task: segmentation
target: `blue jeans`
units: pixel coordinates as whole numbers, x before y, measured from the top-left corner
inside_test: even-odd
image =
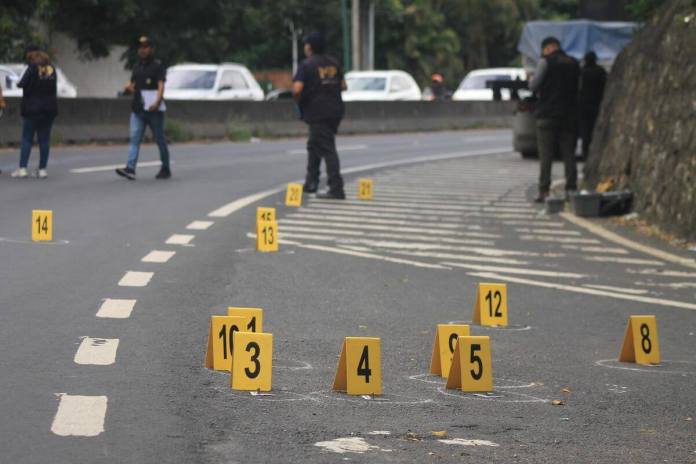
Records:
[[[23,117],[22,140],[20,150],[20,168],[26,168],[28,164],[33,142],[34,135],[36,132],[40,151],[40,158],[39,169],[46,169],[49,156],[50,146],[50,134],[55,115],[51,114],[43,114],[41,115]]]
[[[168,169],[169,167],[169,153],[164,133],[164,112],[160,111],[153,112],[131,113],[130,122],[130,143],[129,156],[127,166],[135,171],[139,154],[140,145],[146,126],[149,126],[159,149],[162,167]]]

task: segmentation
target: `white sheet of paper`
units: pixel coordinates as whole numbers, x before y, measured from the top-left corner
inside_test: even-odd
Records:
[[[157,98],[158,90],[140,90],[143,100],[145,110],[148,111],[150,107],[154,104]],[[166,111],[166,105],[163,99],[159,106],[158,111]]]

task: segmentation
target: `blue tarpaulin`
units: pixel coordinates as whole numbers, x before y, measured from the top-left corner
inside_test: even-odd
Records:
[[[586,52],[593,51],[597,54],[599,62],[612,63],[618,54],[631,39],[638,23],[626,22],[604,22],[585,20],[572,20],[570,21],[533,21],[526,23],[520,37],[517,49],[525,57],[535,64],[539,59],[541,52],[540,44],[543,39],[550,36],[556,37],[560,42],[565,52],[579,60],[583,57]]]

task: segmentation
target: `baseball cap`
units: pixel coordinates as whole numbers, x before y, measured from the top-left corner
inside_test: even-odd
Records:
[[[154,45],[153,41],[148,37],[146,36],[140,36],[138,40],[138,48],[143,47],[153,47]]]

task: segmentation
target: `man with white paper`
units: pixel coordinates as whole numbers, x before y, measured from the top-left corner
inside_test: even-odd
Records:
[[[162,165],[156,179],[167,179],[171,177],[168,148],[164,133],[164,119],[166,107],[163,98],[166,75],[166,69],[159,60],[154,59],[154,45],[148,37],[142,36],[138,42],[138,52],[139,62],[134,66],[130,81],[126,87],[126,92],[133,94],[132,109],[130,120],[130,144],[128,161],[126,167],[116,169],[117,174],[130,180],[135,180],[137,164],[140,146],[146,126],[149,126],[158,146]]]

